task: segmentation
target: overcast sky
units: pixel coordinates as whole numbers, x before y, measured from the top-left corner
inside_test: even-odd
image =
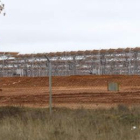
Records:
[[[140,46],[140,0],[37,0],[1,0],[6,4],[5,10],[7,14],[5,17],[0,14],[0,51],[17,51],[21,53],[28,53],[49,52],[64,51],[87,50],[100,49],[111,48],[134,47]]]

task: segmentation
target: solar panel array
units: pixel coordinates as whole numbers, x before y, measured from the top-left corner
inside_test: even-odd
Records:
[[[124,48],[112,49],[90,50],[82,51],[60,52],[43,53],[29,54],[20,54],[17,52],[0,52],[0,76],[28,76],[32,77],[41,76],[47,76],[48,74],[48,63],[45,56],[47,56],[50,58],[52,65],[52,75],[55,76],[79,75],[87,75],[91,74],[100,75],[115,75],[119,74],[128,75],[135,75],[140,74],[140,48],[138,47],[136,48]]]

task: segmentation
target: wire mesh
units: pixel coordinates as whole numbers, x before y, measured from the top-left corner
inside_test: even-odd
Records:
[[[127,106],[139,105],[140,101],[140,75],[130,75],[132,76],[126,75],[88,75],[86,76],[52,76],[52,107],[63,107],[76,108],[80,107],[89,108],[94,108],[103,107],[110,108],[122,104],[129,105]],[[7,105],[20,105],[24,106],[25,105],[43,107],[49,107],[49,77],[1,77],[0,80],[1,93],[0,96],[0,104]],[[108,84],[113,82],[119,84],[119,90],[115,91],[108,91]]]
[[[88,51],[56,53],[47,54],[50,58],[52,65],[52,115],[57,114],[56,118],[65,117],[65,115],[69,110],[71,117],[75,117],[73,123],[75,126],[79,120],[79,126],[87,130],[94,130],[94,135],[95,139],[105,138],[112,139],[114,134],[116,139],[134,139],[139,140],[139,136],[138,133],[140,129],[140,114],[139,110],[140,100],[140,69],[139,64],[140,56],[139,49],[117,49]],[[13,58],[8,54],[2,53],[1,55],[0,66],[0,105],[9,106],[24,106],[42,108],[49,108],[49,70],[49,65],[44,57],[41,56],[45,54],[19,55]],[[63,111],[62,115],[59,114],[62,108],[68,108]],[[108,87],[111,83],[117,83],[117,86],[111,85],[111,88]],[[80,127],[77,134],[80,135],[79,130],[82,131]],[[91,131],[87,131],[91,134],[93,134]],[[64,118],[69,121],[68,117]],[[87,124],[84,123],[86,120]]]

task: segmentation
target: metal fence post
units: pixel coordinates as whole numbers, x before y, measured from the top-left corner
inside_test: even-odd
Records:
[[[48,56],[45,55],[46,58],[49,64],[49,106],[50,116],[52,113],[52,69],[51,62]]]

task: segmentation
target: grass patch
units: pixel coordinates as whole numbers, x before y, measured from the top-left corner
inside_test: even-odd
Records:
[[[113,108],[108,110],[104,109],[89,110],[87,109],[77,109],[75,110],[63,108],[54,108],[52,116],[49,115],[49,110],[47,109],[23,108],[25,107],[0,107],[0,140],[5,140],[3,139],[10,140],[119,140],[140,140],[140,107],[135,107],[130,109],[123,105],[119,105],[117,109]],[[133,126],[136,126],[136,129],[133,129]]]

